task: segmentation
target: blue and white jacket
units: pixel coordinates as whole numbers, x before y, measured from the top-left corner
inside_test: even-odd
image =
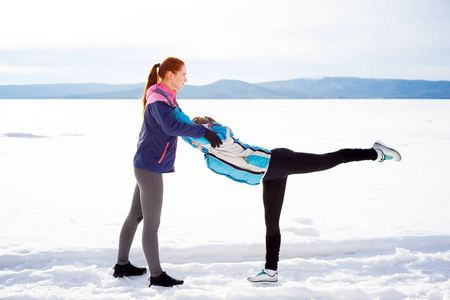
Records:
[[[223,143],[220,147],[216,148],[212,147],[205,138],[197,138],[181,137],[187,142],[194,147],[200,149],[204,154],[207,167],[214,172],[219,174],[224,175],[233,180],[253,185],[259,184],[268,168],[271,156],[271,151],[260,147],[252,146],[243,143],[236,139],[231,129],[218,123],[211,123],[208,127],[220,137]]]

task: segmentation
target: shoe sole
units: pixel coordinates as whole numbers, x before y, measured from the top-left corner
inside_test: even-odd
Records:
[[[146,274],[148,272],[146,271],[142,274],[134,274],[130,275],[126,273],[113,274],[113,277],[118,278],[126,277],[137,276],[141,276]]]
[[[276,283],[278,282],[278,278],[277,278],[274,280],[252,280],[251,277],[249,277],[246,279],[250,282],[255,283]]]
[[[167,287],[167,288],[171,287],[180,286],[184,284],[182,283],[177,283],[179,284],[167,285],[151,284],[150,283],[149,287]]]
[[[249,279],[247,279],[249,282],[257,284],[274,284],[278,282],[278,280],[276,281],[253,281]]]

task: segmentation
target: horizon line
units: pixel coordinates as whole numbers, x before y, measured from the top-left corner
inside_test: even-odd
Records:
[[[250,84],[262,84],[266,83],[287,81],[300,80],[319,80],[327,78],[341,78],[354,79],[377,80],[390,80],[413,81],[418,81],[441,82],[450,82],[450,80],[439,80],[417,79],[412,79],[390,78],[372,78],[349,76],[323,76],[319,77],[303,77],[281,80],[276,80],[260,82],[250,82],[238,79],[229,79],[223,78],[210,83],[202,84],[186,84],[186,86],[203,86],[213,84],[222,81],[235,81],[242,82]],[[128,83],[116,83],[94,82],[64,82],[42,83],[34,83],[12,84],[0,84],[0,86],[15,86],[38,85],[51,85],[66,84],[70,85],[85,84],[91,84],[114,85],[127,85],[146,84],[143,80],[142,82]]]

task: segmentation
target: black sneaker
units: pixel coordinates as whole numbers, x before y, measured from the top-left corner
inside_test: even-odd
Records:
[[[117,278],[117,277],[132,276],[139,276],[144,274],[148,271],[147,270],[146,268],[141,268],[133,266],[130,262],[128,264],[124,265],[120,265],[116,264],[114,268],[114,272],[113,276]]]
[[[154,285],[156,286],[171,287],[175,285],[181,285],[185,282],[182,280],[178,280],[171,277],[165,272],[162,273],[162,274],[157,277],[150,277],[150,286]]]

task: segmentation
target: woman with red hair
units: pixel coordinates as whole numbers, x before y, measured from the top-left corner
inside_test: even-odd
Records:
[[[131,246],[138,224],[144,219],[144,224],[142,236],[142,244],[144,252],[151,273],[150,285],[164,286],[168,287],[183,284],[183,281],[172,278],[162,270],[159,259],[158,232],[162,207],[163,193],[163,173],[174,172],[174,166],[178,136],[186,136],[194,138],[205,137],[213,146],[217,147],[222,143],[217,134],[201,125],[189,124],[178,121],[172,113],[173,105],[178,106],[176,99],[177,90],[181,90],[186,82],[186,67],[184,62],[177,58],[169,57],[160,64],[155,64],[150,71],[143,98],[143,110],[144,118],[134,159],[134,171],[137,183],[135,188],[130,211],[124,223],[120,234],[118,256],[117,263],[114,268],[114,277],[143,275],[147,272],[146,268],[139,268],[132,265],[129,260],[129,254]]]

